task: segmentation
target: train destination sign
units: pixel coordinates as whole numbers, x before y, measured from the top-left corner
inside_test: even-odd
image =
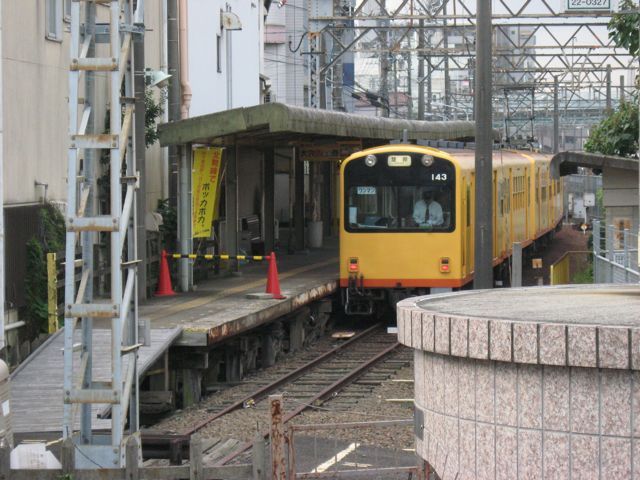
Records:
[[[578,12],[601,11],[611,11],[611,0],[566,0],[566,12]]]

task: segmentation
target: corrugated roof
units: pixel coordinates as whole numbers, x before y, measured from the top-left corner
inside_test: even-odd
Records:
[[[475,122],[461,121],[437,122],[370,117],[339,112],[286,105],[278,103],[269,103],[251,107],[234,109],[159,125],[160,146],[179,145],[189,143],[225,144],[238,143],[261,145],[286,145],[286,142],[307,141],[318,139],[363,139],[383,141],[402,138],[403,130],[407,130],[409,140],[452,140],[473,138],[475,134]]]

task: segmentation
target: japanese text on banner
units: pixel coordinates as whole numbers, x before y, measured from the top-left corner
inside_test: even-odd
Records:
[[[211,236],[212,223],[217,215],[217,211],[219,191],[219,182],[221,166],[222,152],[223,148],[199,148],[194,150],[194,158],[192,174],[193,202],[192,208],[193,234],[193,238],[207,238]]]

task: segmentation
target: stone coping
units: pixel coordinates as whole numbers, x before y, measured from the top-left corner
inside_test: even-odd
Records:
[[[640,370],[640,286],[609,286],[588,286],[539,287],[475,291],[410,298],[397,303],[399,342],[416,349],[451,356],[527,364]]]

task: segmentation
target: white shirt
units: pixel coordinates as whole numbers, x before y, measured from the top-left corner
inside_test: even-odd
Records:
[[[420,200],[414,205],[413,218],[416,224],[420,226],[441,226],[444,222],[443,213],[442,208],[438,202],[432,201],[427,204],[424,200]],[[428,213],[428,219],[427,216],[427,211]]]

